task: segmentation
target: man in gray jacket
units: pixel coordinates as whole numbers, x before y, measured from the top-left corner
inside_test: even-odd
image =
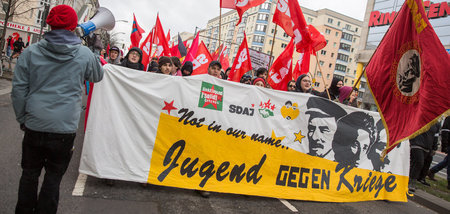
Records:
[[[68,166],[72,155],[75,136],[78,126],[81,111],[83,82],[87,80],[93,82],[99,82],[103,76],[103,71],[99,59],[86,47],[81,45],[81,40],[72,32],[76,29],[78,19],[75,11],[68,5],[58,5],[51,10],[46,21],[51,26],[52,30],[44,35],[44,39],[24,50],[19,59],[14,71],[13,86],[11,97],[17,120],[25,133],[22,145],[22,160],[21,165],[23,170],[19,185],[18,200],[16,207],[16,213],[56,213],[58,205],[60,182]],[[42,168],[45,168],[45,175],[39,195],[37,191],[39,178]]]

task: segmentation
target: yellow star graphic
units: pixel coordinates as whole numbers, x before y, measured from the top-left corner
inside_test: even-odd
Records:
[[[285,137],[286,136],[280,137],[276,137],[274,130],[272,130],[272,133],[271,138],[275,140],[275,142],[278,140],[280,140],[280,143]]]
[[[296,140],[295,138],[294,142],[297,141],[298,141],[300,144],[302,140],[305,136],[302,135],[301,131],[300,129],[298,133],[294,133],[295,137],[296,135]]]

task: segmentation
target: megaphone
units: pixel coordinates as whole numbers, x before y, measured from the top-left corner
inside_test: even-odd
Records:
[[[99,7],[96,13],[92,19],[86,22],[79,25],[76,30],[76,34],[81,37],[84,37],[88,35],[97,29],[111,30],[114,28],[115,24],[115,20],[114,16],[110,10],[106,8],[103,7]]]

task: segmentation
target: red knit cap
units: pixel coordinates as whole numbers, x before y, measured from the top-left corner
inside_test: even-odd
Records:
[[[52,30],[61,29],[65,29],[71,31],[72,31],[77,27],[78,19],[77,15],[74,9],[71,7],[67,5],[59,5],[54,7],[53,7],[47,17],[46,22],[48,24],[51,26]]]

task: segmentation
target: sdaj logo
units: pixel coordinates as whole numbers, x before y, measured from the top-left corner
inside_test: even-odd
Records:
[[[223,99],[223,87],[209,83],[205,82],[202,82],[202,85],[200,94],[198,107],[210,109],[215,110],[222,111]]]

